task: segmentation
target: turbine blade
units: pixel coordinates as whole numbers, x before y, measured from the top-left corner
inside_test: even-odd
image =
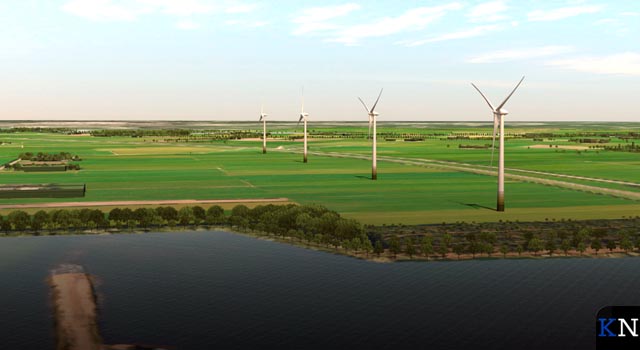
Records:
[[[488,99],[475,84],[471,83],[472,86],[478,91],[489,106],[492,110],[493,111],[495,111],[495,109],[494,107]]]
[[[498,107],[497,110],[500,110],[506,103],[514,93],[520,85],[524,79],[525,77],[524,75],[519,82],[513,90],[506,98]]]
[[[492,144],[491,161],[490,165],[492,168],[493,164],[495,147],[495,142],[498,124],[498,118],[496,114],[497,113],[494,113],[493,122],[493,133]]]
[[[301,108],[301,113],[304,113],[304,87],[302,87],[302,95],[301,93],[302,97]]]
[[[300,117],[297,123],[296,127],[298,127],[300,123],[303,119],[304,118],[303,115],[300,115]]]
[[[368,138],[371,138],[371,134],[372,122],[373,120],[371,114],[369,116],[369,125]]]
[[[375,109],[377,105],[383,91],[383,89],[381,89],[379,94],[370,112],[370,113],[374,113],[373,112]]]
[[[362,104],[367,112],[368,114],[369,112],[369,110],[364,101],[359,97],[358,98],[359,100]]]

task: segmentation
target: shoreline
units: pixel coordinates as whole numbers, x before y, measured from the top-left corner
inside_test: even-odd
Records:
[[[596,254],[594,250],[590,248],[581,254],[572,250],[566,255],[562,252],[557,252],[553,254],[524,252],[520,254],[516,252],[510,252],[505,255],[497,252],[489,256],[485,253],[473,255],[468,253],[458,255],[452,252],[447,253],[445,257],[435,253],[430,255],[428,259],[423,255],[417,254],[411,257],[404,253],[398,254],[394,258],[387,250],[379,256],[373,253],[365,253],[349,251],[343,248],[330,247],[311,242],[296,240],[289,237],[284,237],[258,232],[241,231],[225,226],[191,226],[161,227],[152,229],[138,230],[117,229],[97,230],[57,231],[52,234],[43,234],[37,235],[22,233],[6,236],[2,236],[7,238],[72,236],[101,235],[123,235],[134,234],[196,232],[208,232],[221,231],[262,240],[295,246],[306,249],[378,263],[406,263],[451,262],[462,261],[542,259],[604,259],[631,258],[640,257],[640,252],[632,251],[626,252],[618,248],[612,251],[602,249]]]

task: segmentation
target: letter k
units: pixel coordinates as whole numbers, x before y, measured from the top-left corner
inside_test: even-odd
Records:
[[[617,320],[614,318],[608,318],[610,319],[603,318],[599,318],[600,324],[600,332],[597,337],[616,337],[616,334],[610,331],[608,327],[614,322]],[[605,329],[607,333],[606,335],[605,333]]]

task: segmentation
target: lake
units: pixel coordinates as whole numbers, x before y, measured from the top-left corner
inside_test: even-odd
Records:
[[[318,349],[399,349],[410,348],[455,349],[483,348],[500,349],[594,349],[595,312],[604,305],[640,305],[640,259],[525,259],[414,263],[375,263],[224,232],[215,231],[116,235],[21,237],[0,239],[0,344],[7,349],[54,349],[53,322],[48,287],[45,280],[51,269],[61,263],[81,264],[88,273],[98,276],[99,326],[106,343],[146,343],[174,346],[179,349],[250,349],[263,348]]]

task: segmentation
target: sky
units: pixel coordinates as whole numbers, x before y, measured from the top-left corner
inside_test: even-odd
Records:
[[[271,120],[297,120],[304,86],[305,111],[310,114],[309,120],[368,120],[358,95],[371,105],[381,88],[385,89],[377,109],[380,121],[491,121],[491,111],[469,82],[474,82],[497,105],[524,75],[526,79],[506,106],[513,121],[640,121],[640,2],[636,0],[592,0],[404,1],[207,0],[1,0],[0,7],[0,115],[3,120],[258,120],[261,104]]]

